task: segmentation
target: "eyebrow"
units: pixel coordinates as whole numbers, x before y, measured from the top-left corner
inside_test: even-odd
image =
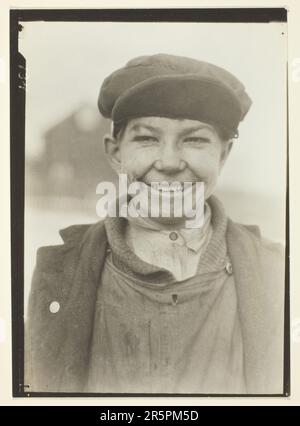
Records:
[[[207,124],[202,124],[197,126],[186,128],[188,129],[183,129],[181,133],[180,131],[181,136],[183,136],[187,134],[195,132],[199,130],[208,130],[212,132],[214,132],[214,131],[213,127]]]
[[[191,127],[184,129],[180,132],[180,136],[183,136],[190,133],[195,132],[199,130],[205,130],[205,129],[213,132],[214,130],[212,126],[208,124],[200,124],[193,127]],[[145,124],[134,124],[130,129],[129,127],[129,132],[142,130],[145,129],[151,131],[156,131],[160,132],[162,130],[158,127],[157,127]]]
[[[129,131],[137,131],[145,129],[147,130],[154,131],[159,131],[159,128],[149,125],[143,124],[142,124],[137,124],[133,125],[130,129],[129,127]]]

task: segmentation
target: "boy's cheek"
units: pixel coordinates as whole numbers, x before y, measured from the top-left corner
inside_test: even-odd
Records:
[[[130,155],[121,158],[122,166],[123,170],[128,173],[133,173],[138,175],[143,174],[144,174],[145,170],[149,169],[149,165],[151,164],[151,157],[146,158],[143,156],[137,155],[133,153]]]
[[[216,163],[212,163],[208,157],[207,159],[203,158],[198,160],[195,158],[189,163],[187,163],[189,168],[191,169],[194,174],[198,177],[198,180],[205,180],[209,179],[215,175],[218,174],[218,164]]]
[[[121,172],[122,174],[126,174],[129,183],[134,181],[138,178],[143,175],[142,169],[133,161],[130,162],[122,163],[121,168]]]

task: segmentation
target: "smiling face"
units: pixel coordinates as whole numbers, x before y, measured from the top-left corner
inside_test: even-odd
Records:
[[[205,198],[207,199],[212,193],[216,184],[220,171],[229,153],[232,143],[221,139],[213,126],[199,121],[187,119],[173,119],[162,117],[144,117],[131,119],[118,137],[105,136],[106,151],[113,167],[118,173],[127,173],[129,182],[141,181],[149,185],[154,182],[204,182]]]

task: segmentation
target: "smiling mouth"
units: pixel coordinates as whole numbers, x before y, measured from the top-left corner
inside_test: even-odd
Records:
[[[139,181],[142,183],[148,187],[148,188],[157,190],[163,193],[169,193],[171,192],[176,193],[180,193],[195,186],[196,182],[169,182],[171,183],[165,182],[151,182],[150,184],[142,181]]]

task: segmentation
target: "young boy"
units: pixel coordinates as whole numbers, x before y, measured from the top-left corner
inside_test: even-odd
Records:
[[[112,166],[118,173],[126,174],[129,182],[141,182],[151,190],[151,184],[158,183],[159,198],[175,196],[166,186],[176,181],[182,187],[188,182],[194,192],[197,182],[204,182],[205,205],[202,226],[193,228],[186,227],[187,216],[151,217],[151,198],[148,217],[110,217],[91,226],[76,225],[61,231],[64,245],[39,248],[30,299],[27,332],[25,375],[29,391],[48,392],[247,394],[283,393],[283,339],[284,261],[279,248],[261,238],[258,227],[235,224],[227,217],[220,202],[212,195],[220,172],[229,154],[241,120],[245,117],[251,105],[251,101],[242,84],[236,77],[223,69],[208,63],[171,55],[160,54],[135,58],[106,78],[101,88],[98,105],[101,113],[113,122],[113,133],[105,137],[105,149]]]

